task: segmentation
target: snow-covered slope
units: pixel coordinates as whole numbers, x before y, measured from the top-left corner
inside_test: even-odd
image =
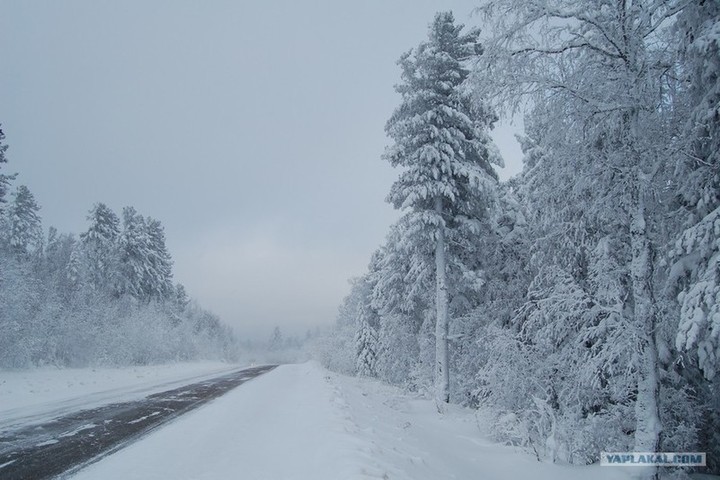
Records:
[[[485,439],[477,425],[472,411],[454,408],[440,418],[431,402],[415,398],[393,388],[368,380],[345,377],[330,373],[313,363],[282,366],[245,384],[226,395],[158,430],[133,445],[82,470],[73,478],[77,480],[104,479],[201,479],[298,480],[383,479],[416,480],[459,479],[546,479],[561,480],[628,479],[628,473],[616,468],[588,467],[565,467],[537,462],[532,456],[513,448],[495,444]]]
[[[443,416],[439,415],[433,401],[422,399],[376,381],[336,375],[330,375],[331,380],[337,391],[347,402],[361,438],[372,443],[372,458],[385,466],[387,478],[408,480],[467,479],[498,480],[516,479],[551,480],[624,480],[631,478],[627,469],[594,466],[586,467],[571,467],[538,462],[534,456],[517,448],[500,445],[486,438],[478,424],[474,411],[451,405]]]
[[[139,399],[151,394],[219,375],[242,367],[218,362],[199,362],[125,368],[103,368],[69,369],[45,368],[30,370],[10,371],[0,370],[0,430],[19,424],[38,423],[69,412],[96,407],[104,404]]]

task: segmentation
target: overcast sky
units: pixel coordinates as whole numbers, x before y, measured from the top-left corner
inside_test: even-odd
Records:
[[[20,173],[16,183],[28,185],[40,204],[44,225],[75,233],[85,230],[87,210],[100,200],[119,213],[126,204],[163,222],[175,265],[175,280],[184,284],[195,299],[246,335],[266,339],[276,324],[289,334],[333,321],[340,301],[349,290],[347,279],[361,274],[398,213],[383,201],[396,174],[380,157],[387,141],[383,128],[399,99],[392,86],[399,81],[398,57],[427,37],[427,26],[436,11],[452,9],[460,22],[475,26],[479,20],[469,15],[477,1],[380,0],[347,2],[335,0],[191,1],[38,1],[0,0],[0,118],[9,146],[7,171]],[[520,169],[520,151],[511,134],[514,127],[502,127],[496,136],[509,168],[500,174],[504,179]]]

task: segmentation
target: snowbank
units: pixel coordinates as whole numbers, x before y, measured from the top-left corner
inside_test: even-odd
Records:
[[[519,449],[498,444],[485,438],[477,423],[474,411],[451,405],[443,416],[438,415],[434,402],[408,394],[397,388],[372,380],[330,374],[332,383],[337,385],[338,392],[345,398],[360,432],[360,437],[372,445],[371,456],[377,462],[384,465],[389,479],[416,480],[461,479],[504,480],[510,479],[557,480],[626,480],[631,478],[628,469],[595,466],[583,467],[564,466],[538,462],[535,457]]]

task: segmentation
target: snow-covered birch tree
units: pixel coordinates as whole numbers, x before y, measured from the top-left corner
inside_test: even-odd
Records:
[[[449,370],[448,337],[449,322],[448,249],[447,241],[451,231],[462,226],[477,229],[478,217],[490,201],[497,177],[490,163],[501,163],[487,133],[496,117],[473,102],[462,86],[469,74],[465,62],[479,53],[478,31],[462,32],[463,25],[456,25],[452,13],[438,13],[429,28],[429,39],[401,57],[402,83],[395,88],[402,95],[402,103],[387,122],[386,131],[395,142],[384,154],[392,166],[404,168],[388,197],[388,201],[411,217],[410,224],[417,228],[403,234],[422,236],[424,241],[432,245],[435,277],[435,397],[439,408],[449,401]]]
[[[493,71],[498,97],[516,107],[523,98],[532,104],[541,121],[545,159],[533,169],[551,169],[558,173],[553,179],[540,172],[540,187],[556,220],[567,225],[562,243],[573,249],[578,261],[573,265],[565,262],[571,274],[582,276],[590,254],[604,237],[621,248],[614,255],[620,266],[618,279],[625,290],[620,312],[629,334],[624,336],[629,351],[636,352],[631,363],[636,382],[635,417],[635,450],[658,451],[661,429],[658,400],[659,380],[657,325],[658,317],[654,285],[654,259],[662,208],[657,200],[671,161],[672,139],[676,138],[672,116],[672,56],[665,41],[673,19],[687,2],[644,0],[605,1],[531,0],[523,3],[503,0],[488,2],[484,8],[496,26],[486,66]],[[488,75],[481,68],[478,75]]]

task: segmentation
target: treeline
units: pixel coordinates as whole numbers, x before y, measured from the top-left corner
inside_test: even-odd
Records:
[[[24,368],[41,365],[73,366],[106,365],[133,365],[202,358],[231,359],[237,355],[237,343],[231,331],[213,314],[204,310],[189,299],[182,284],[172,284],[172,259],[166,247],[164,229],[158,220],[140,215],[133,207],[124,207],[121,218],[103,203],[96,204],[88,214],[88,228],[77,237],[72,234],[61,234],[51,227],[45,236],[36,199],[26,186],[20,184],[10,193],[15,176],[4,173],[0,175],[0,368]],[[8,147],[0,129],[0,169],[7,161],[5,154]]]
[[[720,124],[720,3],[713,1],[496,1],[487,2],[480,12],[492,30],[481,46],[478,31],[463,31],[450,14],[439,14],[431,25],[428,40],[401,58],[402,82],[397,88],[403,101],[385,127],[392,141],[385,158],[403,170],[387,199],[404,213],[341,307],[336,327],[319,353],[326,364],[341,371],[371,376],[434,395],[440,409],[446,400],[474,407],[489,418],[493,434],[500,440],[529,448],[541,459],[578,464],[597,463],[600,451],[706,451],[711,471],[720,469]],[[525,133],[520,139],[525,155],[523,173],[507,182],[499,182],[491,164],[502,164],[487,134],[499,113],[524,112]]]

